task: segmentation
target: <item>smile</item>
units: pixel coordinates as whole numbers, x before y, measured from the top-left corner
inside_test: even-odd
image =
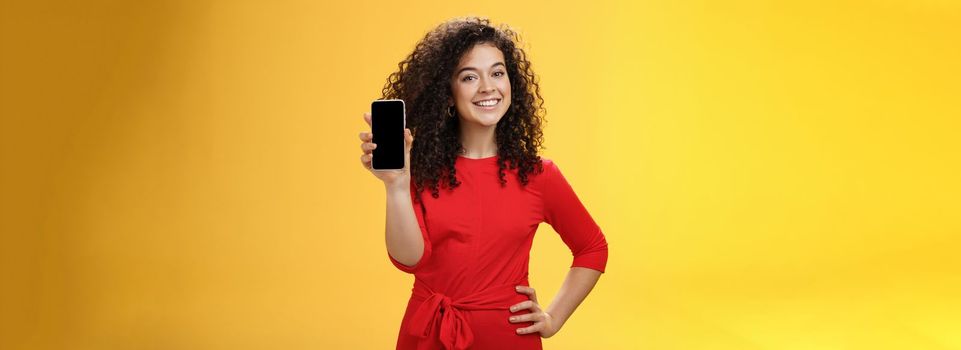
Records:
[[[489,99],[485,100],[477,101],[473,102],[474,105],[479,107],[482,109],[494,109],[494,107],[500,103],[501,99]]]

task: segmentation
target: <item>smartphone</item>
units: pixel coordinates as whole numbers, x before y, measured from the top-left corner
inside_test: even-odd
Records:
[[[405,139],[406,117],[404,100],[398,99],[390,100],[374,100],[371,105],[371,118],[372,142],[376,144],[376,148],[372,152],[372,170],[396,170],[403,169],[405,165]]]

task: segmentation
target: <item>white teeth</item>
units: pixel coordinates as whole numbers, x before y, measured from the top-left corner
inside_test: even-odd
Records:
[[[500,101],[495,99],[496,100],[487,100],[476,102],[473,103],[476,105],[483,106],[487,107],[495,105]]]

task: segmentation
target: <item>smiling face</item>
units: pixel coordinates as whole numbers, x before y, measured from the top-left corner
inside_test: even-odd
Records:
[[[456,108],[461,122],[475,124],[488,127],[493,126],[504,116],[510,106],[511,96],[511,87],[506,67],[503,53],[493,45],[485,43],[481,43],[476,45],[462,56],[452,78],[451,84],[453,96],[451,101]]]

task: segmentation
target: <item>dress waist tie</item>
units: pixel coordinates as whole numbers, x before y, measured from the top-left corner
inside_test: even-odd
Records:
[[[427,349],[431,346],[432,342],[422,340],[439,338],[446,350],[465,350],[473,343],[474,335],[462,310],[506,310],[517,300],[526,298],[517,298],[522,294],[516,293],[515,285],[528,285],[527,281],[512,284],[492,286],[453,301],[449,296],[434,291],[424,283],[416,281],[413,290],[413,298],[422,302],[412,316],[409,333],[422,339],[419,344],[418,350]]]

